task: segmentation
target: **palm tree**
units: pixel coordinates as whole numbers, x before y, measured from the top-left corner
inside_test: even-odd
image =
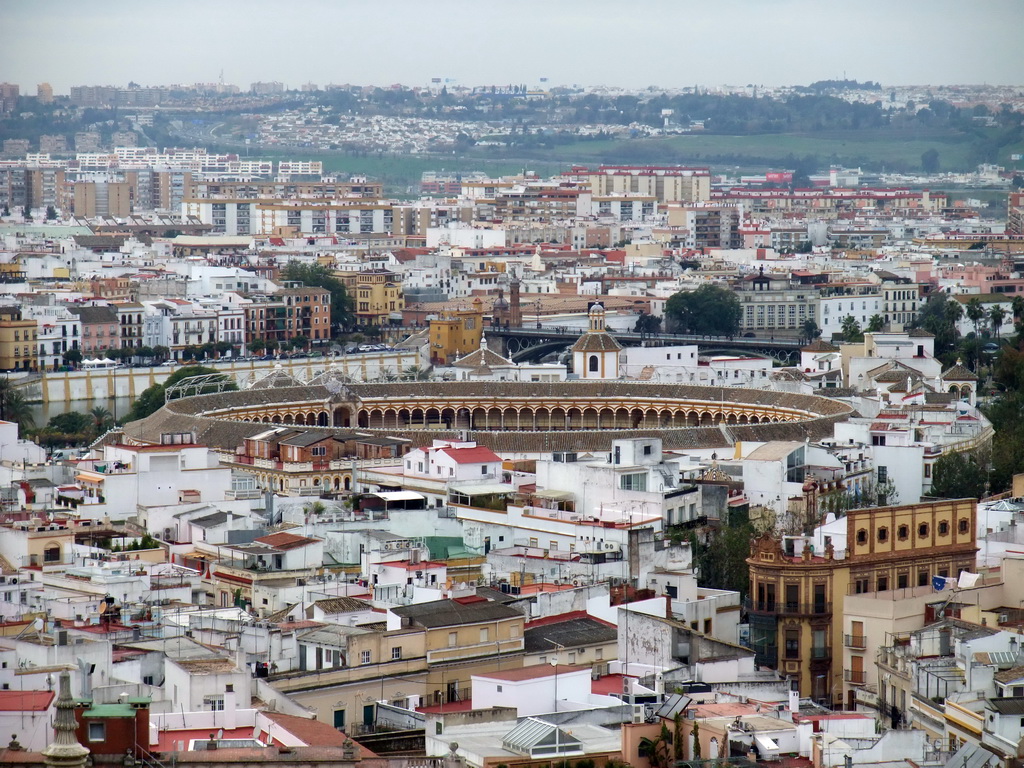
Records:
[[[26,400],[22,392],[13,388],[7,376],[0,378],[0,419],[18,424],[19,432],[24,432],[34,427],[34,419],[30,405]]]
[[[989,311],[989,319],[995,336],[999,339],[1000,330],[1006,316],[1006,311],[1002,306],[997,304],[992,307]]]
[[[669,749],[669,744],[671,737],[666,725],[662,724],[661,733],[655,738],[643,737],[638,744],[638,753],[642,756],[647,757],[653,768],[668,768],[672,761]]]
[[[97,406],[88,411],[93,419],[95,433],[99,435],[106,431],[113,423],[113,417],[109,410],[102,406]]]
[[[968,319],[974,326],[976,336],[979,332],[980,324],[985,317],[986,313],[980,299],[974,297],[968,301],[966,308],[966,315]]]
[[[881,332],[883,330],[885,322],[883,317],[876,313],[869,318],[866,332],[875,333]]]
[[[1017,295],[1013,297],[1011,304],[1013,317],[1014,321],[1020,321],[1024,315],[1024,296]]]
[[[945,303],[944,314],[946,320],[952,328],[952,338],[955,339],[958,334],[958,324],[964,315],[963,305],[958,301],[954,300],[950,300]]]
[[[404,369],[401,376],[402,380],[421,381],[429,380],[431,375],[429,371],[417,365],[411,365]]]

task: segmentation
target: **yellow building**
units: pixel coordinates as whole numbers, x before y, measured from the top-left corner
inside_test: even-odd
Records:
[[[393,610],[401,625],[384,630],[325,625],[296,635],[300,650],[299,669],[273,676],[274,687],[302,705],[316,709],[319,719],[341,728],[360,722],[371,726],[378,700],[404,707],[418,701],[421,706],[441,706],[470,699],[472,675],[523,667],[525,617],[514,609],[493,601],[472,597],[399,607]],[[290,623],[277,624],[285,632]]]
[[[816,546],[814,537],[787,537],[783,543],[766,533],[754,543],[748,563],[750,575],[750,596],[747,603],[752,644],[759,665],[771,667],[799,682],[800,694],[831,705],[842,705],[844,687],[848,690],[867,681],[867,667],[874,661],[856,650],[867,645],[854,639],[844,674],[844,601],[847,596],[927,587],[935,576],[953,577],[974,566],[976,501],[968,499],[849,511],[843,531],[841,523]],[[863,628],[851,627],[850,636],[863,636]]]
[[[17,370],[38,371],[38,325],[35,319],[22,319],[21,308],[7,307],[0,310],[0,370],[12,371]]]
[[[469,699],[471,695],[471,675],[522,666],[524,650],[524,615],[509,606],[481,598],[473,597],[438,601],[399,607],[391,611],[402,619],[403,626],[420,627],[425,631],[425,648],[428,673],[425,704],[436,705]]]
[[[453,310],[443,313],[440,317],[429,320],[429,338],[431,363],[437,365],[446,365],[461,357],[479,349],[482,337],[484,312],[482,302],[479,298],[475,298],[471,310]]]
[[[405,305],[401,282],[401,276],[384,269],[372,269],[355,273],[343,274],[341,278],[354,302],[355,314],[360,325],[375,326],[390,324],[392,320],[400,321]]]

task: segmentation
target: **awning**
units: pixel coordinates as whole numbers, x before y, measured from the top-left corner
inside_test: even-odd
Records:
[[[425,500],[425,496],[419,493],[411,491],[384,491],[370,494],[368,494],[389,502],[406,501]]]
[[[544,490],[532,494],[537,498],[559,501],[573,500],[574,496],[573,492],[554,490]]]
[[[449,491],[468,496],[476,496],[515,493],[515,487],[510,484],[498,483],[493,483],[489,484],[452,484],[448,486]]]

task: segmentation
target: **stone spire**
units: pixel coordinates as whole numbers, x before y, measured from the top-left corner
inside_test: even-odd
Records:
[[[49,768],[84,768],[91,751],[78,742],[75,733],[77,726],[74,711],[76,706],[71,694],[69,672],[63,671],[59,678],[59,693],[56,705],[56,715],[54,723],[55,738],[42,752],[45,759],[45,765]]]

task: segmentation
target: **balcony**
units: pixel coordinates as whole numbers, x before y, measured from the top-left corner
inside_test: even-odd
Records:
[[[844,634],[844,646],[848,648],[862,650],[866,649],[866,637],[861,635],[856,635]]]
[[[862,670],[844,670],[844,681],[854,685],[864,685],[866,682],[866,672]]]
[[[827,616],[832,614],[831,602],[799,603],[795,602],[765,601],[752,600],[748,598],[744,603],[744,609],[749,613],[756,613],[778,615],[803,616]]]

